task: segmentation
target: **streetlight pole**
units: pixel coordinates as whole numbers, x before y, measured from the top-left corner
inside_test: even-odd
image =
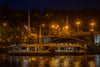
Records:
[[[67,27],[68,25],[68,15],[67,17]]]
[[[77,32],[81,31],[79,30],[80,22],[78,18],[76,23],[77,27]]]
[[[94,31],[94,27],[95,23],[93,19],[91,24],[90,24],[92,28],[91,31]]]
[[[69,29],[68,20],[68,15],[67,17],[67,22],[65,28],[67,31],[67,37],[69,33]]]

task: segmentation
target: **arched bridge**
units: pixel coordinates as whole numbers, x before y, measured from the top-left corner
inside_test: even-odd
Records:
[[[41,43],[52,44],[63,44],[68,45],[68,44],[72,45],[70,44],[77,45],[75,44],[79,45],[78,44],[82,45],[86,44],[89,45],[89,42],[85,40],[79,38],[73,37],[59,37],[51,38],[53,37],[49,38],[45,38],[41,40]]]
[[[78,50],[76,49],[81,48],[86,49],[89,43],[87,41],[74,37],[55,37],[57,38],[53,38],[49,39],[51,38],[47,39],[46,38],[47,42],[43,45],[41,43],[41,46],[45,46],[49,47],[48,50],[52,49],[53,48],[57,49],[57,51],[62,50],[69,50],[67,49],[72,50]]]
[[[60,37],[52,39],[46,43],[57,42],[65,42],[63,41],[67,42],[69,41],[76,42],[76,41],[79,42],[86,43],[87,45],[88,42],[84,40],[78,38],[72,37]]]
[[[29,53],[27,52],[33,53],[50,53],[51,51],[54,52],[78,52],[82,51],[85,52],[86,47],[87,49],[88,42],[84,40],[78,38],[72,37],[56,37],[58,38],[53,38],[49,39],[46,43],[38,44],[30,44],[32,45],[28,44],[24,45],[20,44],[21,45],[11,46],[15,49],[17,49],[23,51],[23,49],[24,47],[24,51],[27,51],[24,53]],[[19,50],[18,52],[20,52]]]

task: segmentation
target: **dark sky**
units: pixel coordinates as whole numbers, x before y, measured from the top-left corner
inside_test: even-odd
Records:
[[[64,9],[62,8],[67,9],[77,9],[90,8],[96,8],[100,9],[100,0],[0,0],[0,7],[5,4],[8,4],[10,8],[14,8],[17,9],[18,8],[31,10],[29,9],[34,8],[40,8],[42,11],[43,8],[47,8],[60,9]]]

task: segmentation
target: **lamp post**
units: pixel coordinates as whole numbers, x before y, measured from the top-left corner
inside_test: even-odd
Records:
[[[67,36],[69,33],[69,28],[68,19],[68,15],[66,21],[66,26],[63,28],[65,28],[67,32]]]
[[[79,30],[80,24],[80,22],[78,18],[76,23],[77,27],[77,32],[81,31]]]
[[[90,24],[92,28],[91,27],[91,31],[95,31],[94,30],[95,23],[93,19],[92,22]]]
[[[62,33],[61,34],[65,36],[68,36],[69,32],[69,28],[68,21],[68,17],[67,15],[67,20],[66,27],[65,25],[62,29]]]

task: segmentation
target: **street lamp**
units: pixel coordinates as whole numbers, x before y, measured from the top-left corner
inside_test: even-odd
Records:
[[[95,24],[93,19],[91,24],[90,24],[92,28],[91,31],[94,31],[94,28]]]
[[[54,25],[50,26],[53,28],[56,26]]]
[[[68,36],[69,32],[69,26],[68,25],[63,28],[67,31],[66,33]]]
[[[77,32],[79,32],[79,30],[80,22],[78,18],[76,23],[77,27]]]
[[[64,27],[67,29],[70,27],[66,26]]]
[[[59,27],[59,25],[52,25],[51,27],[55,29],[58,29]]]

